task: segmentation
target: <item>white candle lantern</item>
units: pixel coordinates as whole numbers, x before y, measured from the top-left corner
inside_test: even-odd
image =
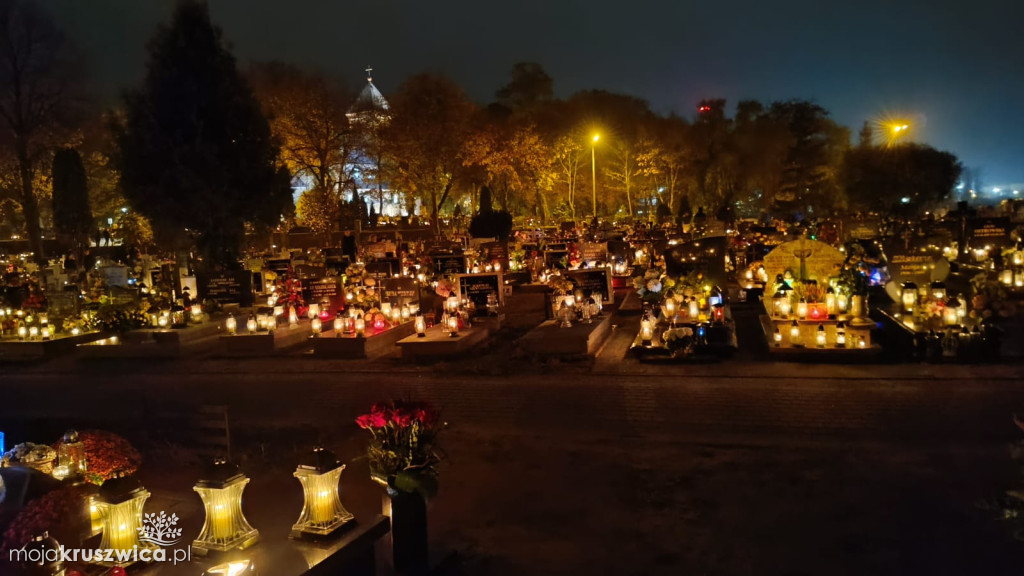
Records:
[[[250,315],[247,321],[246,326],[248,333],[252,334],[256,332],[258,328],[258,322],[256,317],[254,313],[250,313]]]
[[[298,520],[292,527],[293,535],[308,534],[321,535],[329,535],[354,519],[353,515],[344,508],[340,500],[339,489],[340,476],[345,467],[333,453],[318,447],[301,461],[293,475],[303,484],[304,504]]]
[[[688,304],[688,315],[691,321],[697,321],[699,314],[699,304],[695,296],[694,298],[691,298]]]
[[[790,344],[793,346],[801,346],[801,332],[800,327],[797,320],[795,319],[791,322],[790,333]]]
[[[826,312],[829,316],[835,316],[838,312],[837,298],[833,288],[829,287],[827,290],[825,298]]]
[[[936,281],[931,283],[930,287],[931,289],[932,297],[937,300],[944,300],[946,297],[946,285],[942,282]]]
[[[836,348],[845,348],[846,344],[846,332],[845,323],[839,322],[836,329]]]
[[[87,471],[87,458],[84,443],[80,442],[79,434],[74,430],[68,430],[64,435],[58,451],[58,463],[66,468],[68,476],[77,476]]]
[[[801,319],[805,319],[807,315],[808,306],[806,301],[801,298],[797,305],[797,316]]]
[[[317,303],[313,303],[309,305],[307,312],[307,317],[311,320],[316,317],[320,315],[320,305]]]
[[[318,315],[314,315],[311,321],[311,328],[313,337],[315,338],[320,336],[322,328],[322,322]]]
[[[102,538],[99,548],[127,551],[135,549],[139,544],[139,529],[142,525],[143,510],[145,502],[150,495],[132,476],[106,480],[93,500],[100,520],[102,531]]]
[[[956,326],[959,322],[960,318],[959,314],[960,302],[954,297],[950,297],[946,302],[943,311],[943,323],[947,326]]]
[[[334,318],[333,323],[333,329],[335,333],[335,337],[339,337],[341,336],[345,326],[345,320],[340,314]]]
[[[452,315],[448,320],[448,324],[450,337],[458,337],[459,333],[459,319],[457,315]]]
[[[365,331],[365,320],[361,317],[357,317],[354,322],[355,331],[358,336],[363,336]]]
[[[194,487],[203,502],[205,510],[205,520],[199,536],[191,545],[200,555],[212,551],[222,552],[234,549],[244,549],[256,543],[260,537],[258,531],[249,524],[242,511],[242,498],[245,487],[250,479],[240,472],[237,467],[219,458],[208,471],[204,479],[200,480]]]
[[[782,334],[779,328],[775,328],[773,336],[774,344],[776,347],[780,347],[783,339]]]
[[[426,337],[426,325],[424,317],[421,315],[416,315],[414,327],[418,337],[422,338]]]
[[[296,310],[294,306],[289,306],[288,319],[290,328],[295,328],[298,322],[298,318]]]
[[[237,331],[237,321],[233,315],[229,316],[225,322],[225,328],[229,336],[230,335],[236,335]]]
[[[823,324],[819,324],[816,333],[816,344],[818,348],[824,348],[826,344],[826,332]]]
[[[918,290],[917,285],[913,282],[906,282],[902,284],[901,293],[902,304],[904,312],[908,313],[912,313],[917,305],[918,297]]]

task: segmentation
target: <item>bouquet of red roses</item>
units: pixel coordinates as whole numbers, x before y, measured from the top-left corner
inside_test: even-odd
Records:
[[[355,419],[356,424],[370,433],[371,437],[368,449],[371,474],[374,480],[386,487],[405,492],[420,492],[426,499],[434,495],[437,489],[437,465],[443,457],[438,444],[438,435],[443,426],[440,422],[436,410],[424,402],[396,401],[389,404],[378,403],[373,406],[370,412]]]

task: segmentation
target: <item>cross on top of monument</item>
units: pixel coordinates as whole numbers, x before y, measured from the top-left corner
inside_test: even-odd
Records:
[[[368,82],[372,82],[372,74],[373,68],[369,64],[365,70],[367,74],[367,80]]]

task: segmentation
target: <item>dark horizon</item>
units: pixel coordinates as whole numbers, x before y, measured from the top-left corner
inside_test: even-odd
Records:
[[[477,102],[489,103],[516,61],[536,61],[550,73],[559,98],[587,88],[627,93],[648,100],[653,111],[693,118],[700,98],[726,97],[731,109],[741,98],[768,101],[798,98],[816,101],[855,134],[863,122],[890,115],[908,119],[913,125],[913,139],[957,154],[966,168],[980,169],[984,186],[1024,183],[1024,144],[1015,134],[1024,123],[1024,107],[1014,105],[1013,94],[1024,92],[1024,77],[1013,73],[1024,65],[1024,52],[1013,46],[1014,11],[975,4],[967,12],[949,0],[893,6],[873,1],[850,7],[823,6],[804,0],[772,6],[751,3],[726,9],[717,4],[655,8],[649,2],[636,5],[631,13],[613,10],[610,2],[564,2],[555,7],[533,0],[502,7],[479,7],[460,0],[444,8],[394,1],[324,6],[310,0],[291,2],[286,13],[266,0],[210,0],[211,13],[242,64],[277,59],[343,77],[356,90],[365,80],[364,67],[373,65],[375,83],[387,95],[409,76],[425,69],[450,75]],[[86,54],[98,96],[108,103],[142,76],[148,38],[170,12],[173,0],[140,4],[123,0],[42,0]]]

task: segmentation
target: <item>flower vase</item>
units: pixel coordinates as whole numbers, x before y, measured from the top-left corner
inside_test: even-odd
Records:
[[[428,547],[426,503],[422,495],[416,492],[406,492],[395,489],[389,486],[383,500],[383,513],[391,519],[391,531],[390,535],[392,546],[393,566],[398,574],[409,575],[427,574],[428,570]]]

